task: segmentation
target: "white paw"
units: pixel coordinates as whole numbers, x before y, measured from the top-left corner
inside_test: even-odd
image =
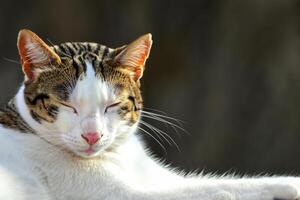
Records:
[[[287,183],[283,182],[281,183],[277,183],[266,186],[266,193],[268,196],[268,192],[270,196],[271,194],[273,200],[300,200],[300,187],[292,183]]]

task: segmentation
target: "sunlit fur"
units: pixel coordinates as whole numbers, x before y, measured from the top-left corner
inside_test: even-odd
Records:
[[[300,181],[299,177],[283,177],[237,178],[233,176],[218,176],[198,174],[188,174],[175,170],[153,158],[137,134],[140,130],[149,135],[151,130],[158,135],[158,139],[164,139],[176,144],[168,134],[141,120],[141,116],[170,124],[173,118],[147,111],[142,111],[143,102],[141,96],[139,79],[143,76],[144,65],[149,53],[152,42],[151,35],[144,35],[128,45],[116,49],[112,49],[96,43],[64,43],[60,45],[49,47],[30,30],[22,30],[19,35],[18,45],[25,79],[17,94],[0,113],[0,200],[161,200],[294,200],[299,197]],[[90,147],[81,135],[87,132],[95,132],[103,134],[102,138],[92,146],[92,151],[85,151]],[[173,125],[181,130],[179,125]]]
[[[142,105],[142,100],[139,88],[139,80],[132,77],[131,71],[135,71],[135,68],[140,68],[144,67],[145,60],[149,53],[149,50],[144,41],[137,41],[127,47],[122,47],[115,50],[95,43],[66,43],[58,46],[48,47],[44,42],[31,32],[24,30],[19,36],[18,45],[25,75],[25,82],[21,89],[21,94],[17,96],[16,100],[21,116],[25,119],[29,126],[33,128],[35,133],[50,143],[85,158],[99,156],[101,152],[107,150],[112,151],[116,146],[120,145],[122,140],[128,137],[128,131],[137,125],[140,117]],[[91,147],[82,136],[84,133],[97,133],[102,136],[100,141]],[[136,57],[130,64],[120,59],[120,54],[122,57]],[[132,48],[129,53],[122,50]],[[142,58],[134,54],[143,55]],[[129,67],[128,71],[123,69]],[[87,154],[87,149],[91,150]]]
[[[129,132],[130,127],[126,118],[119,114],[121,107],[126,101],[120,93],[122,93],[120,89],[96,76],[95,72],[91,64],[87,60],[86,65],[86,74],[80,78],[71,92],[67,103],[71,105],[76,109],[76,113],[70,108],[62,106],[59,107],[56,118],[53,122],[42,121],[39,123],[30,116],[30,109],[22,109],[27,107],[24,103],[24,98],[21,91],[17,97],[18,107],[20,106],[21,116],[27,119],[28,124],[43,138],[51,143],[67,149],[76,154],[85,157],[97,156],[102,151],[109,147],[114,142],[116,137],[122,138]],[[88,156],[84,151],[89,147],[85,140],[81,136],[81,134],[87,132],[98,132],[104,135],[100,140],[93,148],[95,152]],[[105,110],[107,106],[119,101],[125,101],[117,106],[109,108]],[[24,87],[20,89],[23,91]]]

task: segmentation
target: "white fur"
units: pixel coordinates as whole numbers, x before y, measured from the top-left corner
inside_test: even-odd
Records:
[[[27,57],[28,61],[29,61],[34,64],[37,63],[43,63],[47,61],[49,59],[47,55],[40,45],[33,42],[29,39],[27,39],[26,43]]]
[[[111,109],[108,113],[104,113],[105,107],[117,100],[113,93],[114,88],[96,78],[91,64],[87,62],[87,76],[78,82],[71,97],[72,105],[79,111],[77,115],[61,107],[57,121],[53,124],[43,122],[42,125],[34,121],[31,117],[24,101],[24,86],[21,87],[17,95],[17,107],[21,115],[32,128],[37,131],[38,135],[21,133],[4,127],[0,127],[0,200],[106,200],[125,199],[132,200],[164,200],[168,199],[177,200],[187,199],[216,200],[234,199],[239,200],[272,200],[276,198],[290,200],[299,198],[300,178],[294,177],[286,177],[244,178],[240,179],[198,176],[184,177],[178,173],[160,164],[148,155],[142,143],[136,135],[137,124],[131,127],[126,126],[117,116],[115,109]],[[84,140],[79,135],[91,129],[105,134],[92,155],[88,155],[80,151],[87,147]],[[118,135],[126,133],[130,135],[127,141],[113,152],[104,151]]]

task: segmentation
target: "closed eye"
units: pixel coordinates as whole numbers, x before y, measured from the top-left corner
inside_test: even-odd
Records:
[[[78,113],[76,109],[72,106],[68,104],[61,102],[59,102],[60,104],[66,108],[70,109],[74,114],[78,115]]]
[[[114,103],[110,105],[105,108],[105,113],[107,113],[109,109],[117,106],[122,102],[117,102],[115,103]]]

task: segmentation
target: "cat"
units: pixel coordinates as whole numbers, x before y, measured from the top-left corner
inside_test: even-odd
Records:
[[[227,176],[222,177],[199,175],[184,176],[175,170],[169,168],[151,157],[141,139],[136,135],[143,107],[143,102],[140,89],[140,81],[152,44],[151,34],[144,35],[127,45],[114,49],[95,43],[64,43],[59,45],[49,46],[32,31],[24,29],[19,32],[17,43],[24,77],[24,82],[15,96],[0,113],[0,200],[113,200],[117,199],[132,200],[180,200],[184,199],[199,200],[292,200],[299,198],[300,184],[300,177],[275,177],[239,178]]]

